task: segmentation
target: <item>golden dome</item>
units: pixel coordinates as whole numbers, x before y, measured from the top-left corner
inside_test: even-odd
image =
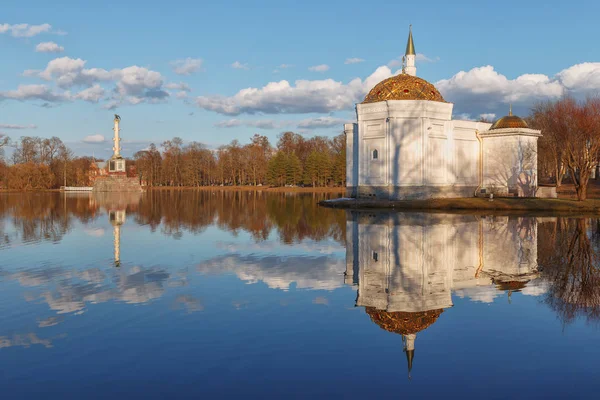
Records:
[[[381,328],[387,331],[404,335],[413,334],[417,333],[427,328],[434,323],[444,310],[440,309],[421,312],[390,312],[379,310],[373,307],[366,307],[365,310],[373,322],[377,324]]]
[[[446,102],[435,86],[425,80],[418,77],[402,73],[382,81],[375,86],[366,96],[363,103],[371,103],[389,100],[425,100],[441,102]]]

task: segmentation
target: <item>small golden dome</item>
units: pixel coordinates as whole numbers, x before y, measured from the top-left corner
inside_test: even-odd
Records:
[[[512,103],[509,108],[509,112],[508,116],[504,116],[493,123],[489,130],[499,129],[516,128],[529,128],[527,122],[523,119],[519,117],[512,114]]]
[[[494,122],[490,128],[490,130],[500,129],[513,128],[528,128],[528,124],[525,120],[517,116],[512,115],[508,115],[501,118]]]
[[[441,102],[446,102],[435,86],[425,80],[418,77],[403,73],[384,80],[379,83],[368,93],[362,104],[371,103],[389,100],[425,100]]]
[[[373,307],[366,307],[365,310],[373,322],[377,324],[381,328],[387,331],[404,335],[413,334],[417,333],[431,326],[438,318],[444,310],[440,309],[421,312],[390,312],[379,310]]]

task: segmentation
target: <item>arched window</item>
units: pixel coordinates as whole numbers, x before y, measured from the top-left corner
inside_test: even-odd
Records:
[[[372,154],[372,158],[373,160],[377,160],[378,158],[378,150],[376,149],[374,150],[373,150]]]

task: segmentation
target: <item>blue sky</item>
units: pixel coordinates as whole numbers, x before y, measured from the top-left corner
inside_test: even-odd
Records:
[[[504,115],[511,101],[517,113],[525,114],[536,101],[556,98],[567,92],[580,97],[600,91],[600,47],[595,43],[600,33],[595,17],[600,11],[600,4],[592,1],[512,1],[492,2],[470,1],[389,2],[327,1],[182,1],[173,3],[146,1],[3,1],[0,11],[0,132],[15,138],[24,135],[59,136],[79,154],[109,155],[113,112],[121,114],[124,154],[129,155],[153,142],[159,143],[174,136],[215,146],[237,139],[244,143],[255,133],[266,134],[274,143],[280,131],[291,130],[308,135],[335,135],[341,131],[341,124],[354,118],[353,107],[374,84],[399,70],[398,60],[405,50],[408,25],[412,23],[417,53],[417,75],[435,84],[447,100],[454,103],[455,118],[476,118],[483,114]]]

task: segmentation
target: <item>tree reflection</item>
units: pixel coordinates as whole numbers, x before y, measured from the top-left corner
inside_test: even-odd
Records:
[[[187,232],[197,235],[212,225],[236,234],[247,231],[255,241],[264,241],[274,232],[284,244],[296,243],[306,239],[321,240],[330,238],[344,244],[345,232],[345,215],[343,211],[326,209],[317,206],[318,201],[325,199],[327,194],[301,194],[269,193],[253,191],[207,191],[203,190],[185,191],[158,190],[150,191],[126,204],[127,214],[132,216],[136,223],[147,226],[153,231],[159,230],[163,234],[177,238]],[[111,199],[99,194],[66,195],[59,193],[29,193],[25,194],[12,194],[0,197],[0,245],[16,240],[27,242],[44,240],[59,241],[72,229],[74,220],[87,224],[111,208]],[[13,229],[6,229],[9,221]]]
[[[73,219],[86,223],[96,219],[99,208],[90,203],[89,197],[64,196],[56,193],[28,193],[26,194],[10,194],[0,197],[0,245],[7,245],[16,239],[24,242],[49,241],[58,242],[72,229]],[[8,221],[13,225],[9,233],[5,226]]]
[[[543,276],[549,283],[549,289],[546,296],[546,303],[556,312],[565,324],[572,323],[577,317],[585,317],[588,322],[598,322],[600,318],[600,277],[598,245],[600,237],[598,233],[598,220],[559,218],[552,222],[541,224],[540,235],[540,246],[545,247],[539,251],[540,259],[540,264],[544,267]],[[590,230],[592,224],[595,229]]]

